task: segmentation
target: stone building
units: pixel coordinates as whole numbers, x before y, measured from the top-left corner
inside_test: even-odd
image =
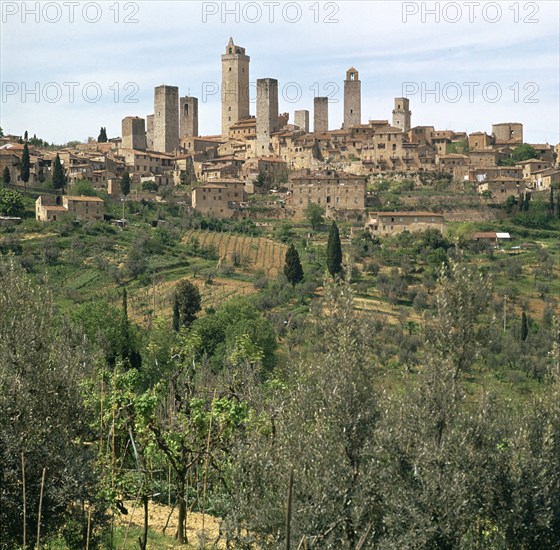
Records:
[[[147,145],[145,119],[135,116],[129,116],[122,119],[122,142],[121,147],[126,148],[140,150],[147,150]]]
[[[245,201],[246,197],[244,189],[244,181],[225,180],[206,184],[202,186],[197,186],[192,189],[192,207],[196,212],[206,216],[221,218],[228,218],[233,217],[235,213],[239,211],[241,203]]]
[[[506,123],[501,123],[492,125],[492,135],[495,141],[496,145],[503,144],[523,144],[523,126],[521,123],[511,122]]]
[[[352,126],[361,124],[361,83],[358,72],[353,66],[346,73],[346,78],[344,82],[344,119],[343,128],[348,128]]]
[[[411,127],[411,112],[409,108],[409,98],[399,97],[394,99],[394,108],[392,112],[393,119],[392,122],[392,126],[395,127],[400,128],[404,133],[408,133]]]
[[[102,221],[104,218],[104,201],[98,197],[80,196],[71,196],[65,195],[61,196],[41,195],[36,201],[36,220],[46,222],[59,220],[63,216],[70,215],[81,221]]]
[[[404,231],[415,232],[421,232],[430,229],[436,229],[443,233],[445,226],[444,215],[430,212],[379,212],[370,214],[365,224],[366,229],[374,235],[392,235],[400,233]]]
[[[245,48],[235,45],[231,37],[224,53],[221,58],[222,60],[222,135],[227,136],[231,125],[250,116],[249,101],[249,70],[250,58],[245,52]]]
[[[324,133],[328,132],[329,123],[328,112],[328,97],[314,97],[314,133]]]
[[[148,150],[153,151],[154,149],[154,136],[153,132],[154,126],[154,116],[155,115],[151,114],[146,117],[146,142]]]
[[[174,86],[161,85],[155,88],[154,101],[153,145],[154,151],[161,152],[174,152],[179,145],[179,92],[178,87]]]
[[[517,196],[525,191],[525,184],[520,180],[511,177],[503,176],[498,176],[491,179],[489,178],[482,181],[478,184],[478,192],[480,193],[489,192],[493,194],[491,195],[501,201],[505,200],[509,196]]]
[[[491,148],[494,143],[493,137],[489,135],[485,132],[473,132],[468,135],[468,144],[469,150],[474,150],[487,149]]]
[[[198,98],[187,96],[184,97],[180,97],[179,102],[179,137],[182,138],[186,136],[198,137]]]
[[[294,211],[295,217],[300,219],[304,217],[304,211],[310,203],[315,203],[325,208],[327,217],[336,217],[337,212],[352,212],[359,214],[365,210],[366,188],[367,177],[337,172],[333,170],[325,170],[313,173],[309,171],[292,176],[289,180],[286,206]]]
[[[271,151],[270,139],[272,133],[277,131],[279,123],[278,113],[278,80],[270,78],[257,79],[257,104],[256,127],[256,156],[269,156]]]
[[[306,133],[310,132],[309,131],[309,110],[297,110],[294,114],[294,125]]]
[[[522,175],[523,179],[527,180],[531,180],[534,173],[539,172],[548,168],[552,165],[551,164],[538,159],[528,159],[528,160],[517,162],[516,166],[522,169]]]

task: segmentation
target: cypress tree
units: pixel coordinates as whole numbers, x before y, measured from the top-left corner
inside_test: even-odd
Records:
[[[175,332],[179,332],[180,328],[180,309],[179,300],[177,294],[174,295],[173,304],[173,314],[172,325],[173,329]]]
[[[122,195],[126,197],[130,192],[130,177],[128,172],[125,172],[120,182],[120,188]]]
[[[297,250],[293,244],[291,244],[286,252],[284,269],[284,273],[286,277],[293,287],[298,283],[302,281],[304,274],[299,255]]]
[[[559,219],[560,219],[560,193],[558,193],[557,198],[557,205],[556,214]]]
[[[548,211],[549,217],[553,217],[554,215],[554,206],[555,208],[554,199],[554,194],[552,186],[550,187],[549,204]]]
[[[327,267],[330,274],[333,278],[342,273],[342,252],[339,231],[334,220],[331,226],[329,232],[326,254]]]
[[[30,157],[29,153],[28,144],[25,142],[22,156],[21,171],[21,178],[24,183],[26,187],[30,177]]]
[[[530,210],[529,209],[529,204],[531,197],[531,193],[527,192],[525,194],[525,198],[523,206],[523,210],[526,211]]]
[[[102,127],[100,129],[100,133],[98,137],[98,142],[100,143],[107,142],[108,140],[106,130],[106,128]]]
[[[127,319],[128,319],[128,315],[127,298],[127,292],[126,288],[123,288],[122,295],[122,309],[123,317]]]
[[[521,340],[524,341],[527,339],[529,330],[528,321],[527,315],[526,315],[525,311],[522,312],[521,323]]]
[[[11,176],[9,168],[7,166],[4,168],[3,175],[3,183],[4,185],[8,185],[11,181]]]
[[[28,140],[28,133],[27,129],[24,133],[24,141],[27,142]]]
[[[60,158],[58,152],[55,159],[53,172],[52,183],[54,189],[63,189],[66,183],[66,179]]]

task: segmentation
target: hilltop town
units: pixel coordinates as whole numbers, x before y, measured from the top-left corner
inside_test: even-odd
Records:
[[[170,85],[155,86],[153,113],[125,113],[120,137],[109,137],[102,121],[98,138],[56,146],[27,131],[0,137],[0,550],[15,548],[198,548],[283,548],[316,550],[560,548],[560,323],[560,145],[526,143],[521,122],[491,121],[477,132],[413,125],[413,106],[408,97],[395,97],[378,106],[382,120],[363,120],[361,76],[355,66],[340,75],[344,92],[343,122],[335,129],[329,97],[315,97],[311,109],[280,113],[278,79],[256,78],[256,112],[250,112],[250,55],[230,38],[222,54],[221,134],[200,136],[199,100]],[[520,109],[510,119],[521,120],[528,113]]]
[[[133,198],[150,198],[173,195],[173,189],[190,191],[183,198],[194,212],[217,218],[302,220],[309,202],[321,205],[327,218],[366,222],[370,210],[381,207],[371,200],[371,185],[384,178],[396,180],[411,179],[420,186],[440,180],[447,180],[476,191],[490,202],[503,202],[509,196],[519,197],[527,192],[541,192],[560,182],[559,145],[524,143],[522,122],[492,122],[489,128],[468,134],[464,131],[413,125],[410,101],[405,97],[395,97],[390,119],[363,121],[361,113],[361,83],[358,70],[350,66],[344,78],[344,119],[341,128],[334,129],[329,120],[329,97],[315,97],[312,110],[297,110],[293,113],[280,113],[278,105],[279,82],[273,78],[259,78],[256,82],[256,114],[250,114],[250,55],[230,38],[222,56],[222,126],[220,135],[199,136],[199,98],[181,95],[178,86],[162,85],[154,89],[154,112],[145,116],[128,116],[122,119],[122,136],[100,141],[92,140],[54,151],[31,146],[29,186],[36,187],[52,177],[55,156],[59,155],[69,186],[80,180],[88,180],[95,190],[119,197],[119,183],[125,172],[130,174]],[[10,170],[12,184],[21,185],[22,144],[20,136],[5,136],[0,139],[0,171]],[[255,195],[268,195],[269,199],[254,206]],[[42,207],[39,219],[50,220],[49,214]],[[54,209],[51,216],[60,215],[61,211]]]

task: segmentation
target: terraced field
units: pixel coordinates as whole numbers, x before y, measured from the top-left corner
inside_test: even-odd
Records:
[[[197,239],[201,247],[214,246],[220,256],[219,265],[233,262],[232,258],[236,255],[243,266],[252,271],[263,270],[269,278],[275,278],[283,267],[287,246],[267,238],[206,231],[189,230],[183,238],[183,242],[188,242],[193,239]]]

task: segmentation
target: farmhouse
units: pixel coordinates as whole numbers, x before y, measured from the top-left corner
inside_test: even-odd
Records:
[[[236,180],[224,180],[195,187],[192,190],[192,206],[195,211],[204,215],[220,218],[228,218],[233,217],[240,207],[240,203],[245,200],[244,182]]]
[[[70,214],[82,221],[95,221],[103,220],[104,216],[104,201],[98,197],[80,196],[57,196],[41,195],[36,201],[36,220],[45,222],[58,220],[63,216]]]
[[[288,185],[288,193],[287,206],[294,210],[296,218],[303,218],[305,210],[310,203],[315,203],[325,208],[327,217],[334,217],[337,211],[352,211],[363,212],[365,208],[366,188],[366,177],[343,173],[338,173],[333,170],[325,170],[317,173],[306,172],[302,175],[292,177]]]
[[[375,235],[394,235],[404,231],[417,232],[421,232],[430,229],[436,229],[443,233],[444,229],[444,215],[430,212],[379,212],[377,213],[370,213],[366,222],[365,227],[368,231]]]

